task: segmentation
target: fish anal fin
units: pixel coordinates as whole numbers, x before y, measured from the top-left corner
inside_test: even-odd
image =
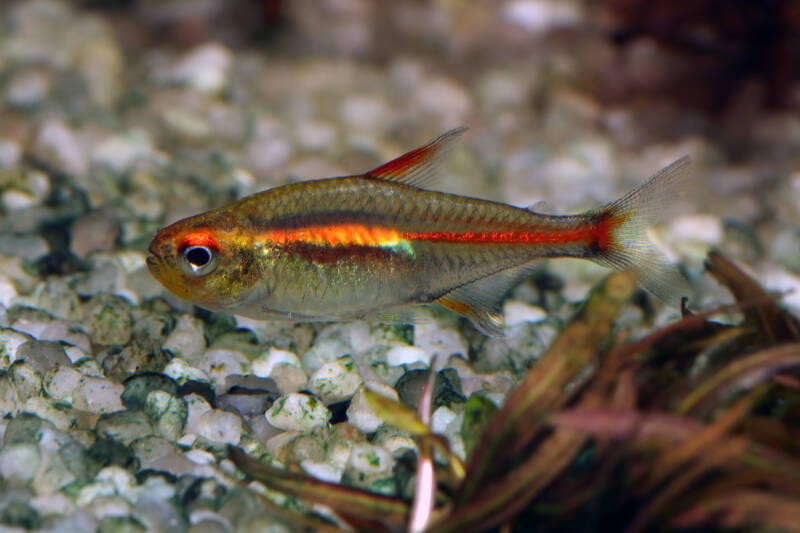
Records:
[[[462,126],[444,133],[426,145],[411,151],[364,174],[365,178],[388,180],[420,188],[431,185],[437,178],[442,161],[455,145],[468,127]]]
[[[475,327],[483,333],[489,336],[504,336],[504,321],[501,302],[511,289],[525,278],[533,274],[539,267],[536,263],[529,263],[504,270],[469,283],[451,291],[435,301],[454,312],[470,319]]]

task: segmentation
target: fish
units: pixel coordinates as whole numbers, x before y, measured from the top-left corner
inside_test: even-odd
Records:
[[[647,238],[647,228],[659,220],[665,210],[680,200],[690,175],[691,157],[682,157],[618,200],[576,215],[545,214],[499,202],[431,190],[445,158],[467,128],[460,127],[444,133],[427,144],[363,174],[304,181],[272,188],[160,228],[150,244],[146,261],[152,276],[176,296],[203,308],[262,320],[331,321],[364,319],[391,322],[412,322],[415,307],[436,303],[468,318],[478,330],[489,336],[503,336],[504,326],[501,304],[508,291],[531,274],[541,259],[563,257],[586,259],[612,268],[634,270],[642,286],[664,301],[677,305],[679,292],[685,289],[685,280]]]

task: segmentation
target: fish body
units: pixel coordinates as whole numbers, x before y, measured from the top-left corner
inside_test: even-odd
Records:
[[[547,215],[501,203],[429,190],[423,187],[435,174],[439,163],[465,129],[460,128],[365,174],[301,182],[264,191],[224,206],[177,222],[159,231],[152,241],[147,262],[153,276],[175,294],[202,307],[259,319],[332,320],[367,318],[404,321],[409,306],[438,303],[470,318],[481,331],[494,335],[502,333],[501,298],[528,273],[539,258],[576,257],[638,271],[645,286],[667,299],[680,279],[646,241],[643,231],[673,192],[682,188],[690,161],[683,157],[618,201],[580,215]]]

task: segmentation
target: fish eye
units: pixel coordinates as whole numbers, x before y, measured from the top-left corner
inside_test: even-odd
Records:
[[[182,270],[188,274],[196,276],[203,276],[213,271],[219,261],[219,254],[217,250],[207,246],[200,245],[186,246],[180,253],[179,260]]]

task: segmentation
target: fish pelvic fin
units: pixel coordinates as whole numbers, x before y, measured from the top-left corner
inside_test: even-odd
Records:
[[[659,171],[644,183],[616,201],[588,214],[596,220],[609,220],[608,242],[602,244],[593,260],[603,265],[622,270],[633,270],[644,287],[663,302],[673,306],[679,306],[681,296],[688,295],[690,289],[686,279],[651,242],[647,234],[647,228],[659,222],[686,197],[692,170],[692,162],[690,156],[684,156]]]
[[[462,126],[446,132],[424,146],[411,151],[364,174],[365,178],[386,180],[393,181],[415,187],[424,188],[435,182],[440,170],[441,164],[468,128],[467,126]]]

